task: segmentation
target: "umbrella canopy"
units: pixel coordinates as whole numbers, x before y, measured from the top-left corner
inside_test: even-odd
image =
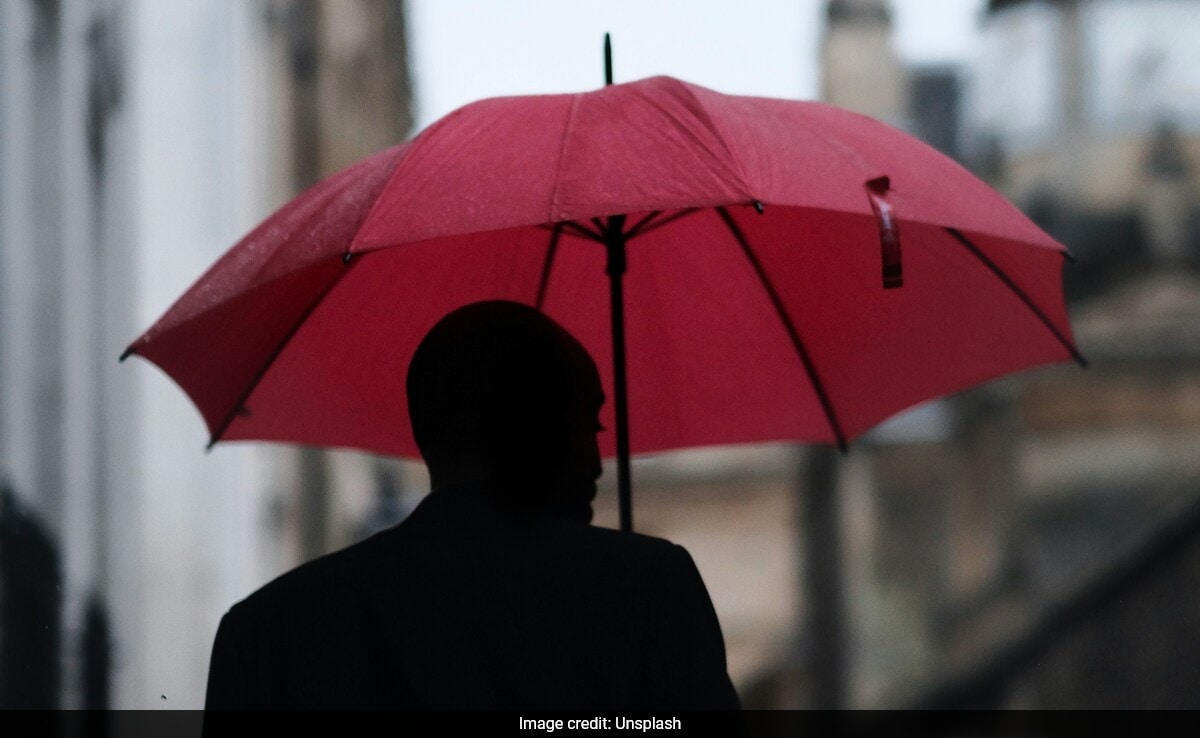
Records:
[[[983,182],[918,140],[872,119],[819,103],[725,95],[671,78],[657,77],[585,93],[488,99],[463,107],[435,123],[412,140],[365,159],[302,193],[239,242],[127,350],[160,366],[194,401],[215,440],[256,439],[359,448],[391,455],[416,456],[403,387],[406,367],[421,337],[446,312],[479,299],[507,299],[537,306],[578,337],[596,359],[607,387],[613,382],[609,271],[624,274],[630,448],[634,453],[713,444],[790,440],[842,445],[905,407],[1023,368],[1076,357],[1061,288],[1064,249]],[[601,435],[602,450],[612,456],[616,444],[612,430]],[[616,241],[626,263],[611,263]]]

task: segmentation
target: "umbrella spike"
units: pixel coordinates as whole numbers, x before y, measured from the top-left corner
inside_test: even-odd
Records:
[[[762,202],[757,200],[753,201],[753,206],[757,213],[760,215],[764,214],[765,210]]]
[[[118,360],[119,363],[123,363],[129,357],[134,354],[134,350],[131,346],[123,351]]]
[[[607,31],[604,36],[604,55],[605,77],[605,86],[613,85],[613,74],[612,55],[611,36]]]

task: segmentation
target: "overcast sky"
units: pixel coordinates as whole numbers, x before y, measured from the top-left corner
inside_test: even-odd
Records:
[[[582,91],[603,84],[602,40],[605,30],[613,33],[616,82],[629,81],[657,74],[669,74],[726,93],[813,99],[818,91],[818,55],[824,0],[407,0],[419,129],[472,99],[502,95]],[[985,0],[893,0],[896,50],[906,59],[925,62],[966,59],[972,51],[977,18]]]

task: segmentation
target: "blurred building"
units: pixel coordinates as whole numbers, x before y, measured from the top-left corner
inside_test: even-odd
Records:
[[[821,50],[821,96],[823,101],[864,114],[896,126],[903,126],[907,118],[907,73],[891,45],[892,11],[887,0],[830,0],[826,6],[824,35]]]
[[[796,489],[805,454],[794,447],[772,443],[745,447],[697,449],[632,459],[634,531],[664,538],[686,547],[695,561],[713,601],[724,634],[730,678],[749,707],[755,705],[753,693],[764,672],[792,662],[797,652],[796,619],[803,600],[800,589],[803,558],[796,534],[799,518]],[[618,525],[615,465],[606,462],[596,498],[594,524],[617,529]]]
[[[221,605],[257,577],[255,500],[263,492],[259,465],[245,448],[203,454],[203,427],[184,397],[147,366],[117,366],[120,351],[245,227],[262,204],[257,141],[263,137],[253,76],[252,8],[237,2],[42,1],[0,5],[0,444],[0,475],[3,479],[0,647],[0,701],[4,706],[191,707],[199,704],[208,647],[197,634],[211,633]]]
[[[411,86],[402,2],[319,0],[266,0],[262,5],[267,47],[267,114],[272,123],[269,180],[272,202],[283,202],[324,177],[409,136],[413,120]],[[278,448],[270,451],[276,482],[271,502],[273,528],[277,541],[277,572],[352,543],[366,534],[398,522],[428,488],[420,464],[405,464],[355,452]],[[395,391],[404,391],[400,380]]]
[[[1200,222],[1196,195],[1200,182],[1200,75],[1200,54],[1194,41],[1200,22],[1200,5],[1189,0],[1014,2],[990,2],[982,29],[980,51],[964,116],[964,142],[971,165],[989,176],[1004,193],[1076,252],[1080,263],[1067,274],[1073,297],[1105,290],[1133,264],[1195,262]]]
[[[1200,538],[1200,379],[1200,233],[1197,229],[1200,116],[1195,37],[1200,28],[1200,2],[992,1],[981,18],[980,52],[970,69],[905,68],[889,50],[885,2],[830,2],[824,74],[826,99],[900,125],[969,165],[1017,203],[1078,258],[1064,270],[1077,342],[1092,364],[1086,372],[1068,365],[1029,372],[909,412],[863,439],[839,465],[847,648],[845,675],[851,705],[1098,707],[1192,707],[1200,679],[1193,637],[1200,604],[1191,592]],[[805,675],[765,674],[765,700],[779,704]]]
[[[0,4],[0,707],[196,708],[202,705],[211,639],[223,610],[277,573],[387,513],[397,486],[372,465],[348,475],[324,456],[235,445],[203,452],[208,433],[186,397],[157,371],[137,359],[119,367],[116,358],[201,272],[270,209],[324,173],[407,134],[409,93],[400,3],[201,0],[16,0]],[[363,508],[342,521],[329,492],[359,478]]]
[[[992,390],[992,409],[972,415],[977,432],[1007,439],[990,455],[1008,471],[999,508],[1009,510],[989,526],[998,533],[991,604],[947,623],[952,653],[959,657],[982,638],[981,623],[1019,602],[1030,620],[1015,644],[1039,644],[1038,667],[1010,683],[1002,699],[1049,707],[1195,707],[1200,677],[1194,640],[1200,605],[1191,594],[1198,537],[1193,515],[1200,496],[1200,278],[1200,174],[1200,68],[1194,39],[1200,30],[1200,4],[1189,0],[1017,2],[992,1],[982,20],[982,46],[966,108],[963,143],[971,162],[1077,257],[1064,273],[1078,345],[1092,363],[1086,372],[1060,367],[1025,375]],[[968,456],[966,471],[981,477],[979,464]],[[1069,603],[1091,603],[1069,617]],[[985,395],[963,398],[962,411]]]

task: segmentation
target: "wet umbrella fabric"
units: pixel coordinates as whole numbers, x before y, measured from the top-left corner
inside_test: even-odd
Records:
[[[725,95],[664,76],[576,94],[496,98],[473,103],[437,121],[413,140],[378,153],[319,183],[276,212],[224,256],[128,350],[163,368],[194,401],[215,440],[259,439],[364,449],[390,455],[416,456],[403,389],[405,370],[418,341],[437,320],[458,306],[484,299],[507,299],[537,306],[577,336],[598,362],[606,387],[613,386],[609,269],[624,266],[630,450],[634,453],[719,444],[790,440],[842,445],[905,407],[1028,367],[1077,357],[1060,286],[1064,249],[984,183],[935,150],[880,122],[823,104]],[[600,445],[607,456],[616,450],[610,402]],[[624,265],[608,260],[614,238],[624,247]]]

